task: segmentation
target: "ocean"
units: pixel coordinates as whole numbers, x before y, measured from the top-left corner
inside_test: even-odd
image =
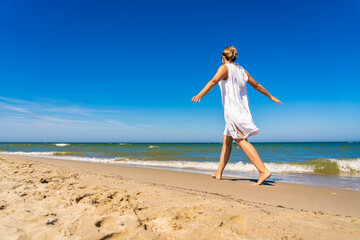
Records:
[[[220,155],[222,143],[0,143],[0,154],[6,154],[43,157],[60,159],[102,163],[175,170],[208,174],[216,171]],[[253,143],[264,163],[273,174],[269,181],[335,187],[360,191],[360,142],[296,142],[292,143]],[[224,171],[224,176],[257,179],[258,173],[256,169],[237,145],[233,144],[232,152],[229,162]]]

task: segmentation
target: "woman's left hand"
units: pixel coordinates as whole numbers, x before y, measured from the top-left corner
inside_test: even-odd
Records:
[[[281,105],[283,105],[283,104],[280,100],[273,96],[271,96],[271,100]]]
[[[192,99],[192,101],[196,102],[200,102],[202,97],[198,95],[196,97],[195,95]]]

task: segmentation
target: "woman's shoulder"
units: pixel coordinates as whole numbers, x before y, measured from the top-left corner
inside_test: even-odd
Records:
[[[228,68],[227,64],[222,64],[218,69],[218,70],[223,71],[227,71],[228,69]]]

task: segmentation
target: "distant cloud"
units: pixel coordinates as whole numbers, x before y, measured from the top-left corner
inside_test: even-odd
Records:
[[[26,113],[31,114],[30,112],[25,109],[13,106],[12,106],[5,104],[4,104],[0,102],[0,110],[1,108],[4,109],[8,109],[18,112]]]
[[[42,102],[36,101],[28,101],[20,99],[11,98],[5,97],[0,97],[0,109],[9,109],[15,111],[31,114],[33,112],[38,112],[36,113],[42,112],[47,113],[45,112],[54,113],[64,113],[81,115],[86,116],[90,116],[97,113],[115,113],[113,114],[123,113],[123,111],[114,110],[100,109],[93,109],[77,106],[75,105],[65,106],[57,104],[47,103],[50,102],[54,102],[54,100],[48,99],[42,99]]]
[[[75,105],[70,103],[69,106],[54,103],[54,100],[49,100],[50,103],[11,98],[0,96],[0,119],[3,124],[8,124],[12,125],[17,124],[23,127],[42,127],[59,126],[68,128],[95,129],[106,129],[141,130],[148,129],[150,126],[134,123],[127,123],[121,119],[125,114],[126,112],[117,110],[99,109],[93,109]]]
[[[0,96],[0,100],[4,101],[5,102],[20,104],[29,103],[29,102],[24,100],[18,99],[13,98],[3,97]]]

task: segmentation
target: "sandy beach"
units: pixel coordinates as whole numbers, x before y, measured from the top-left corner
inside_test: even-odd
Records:
[[[174,171],[132,167],[31,157],[13,156],[2,154],[0,158],[1,170],[0,205],[0,239],[360,239],[360,192],[335,188],[279,183],[270,181],[261,186],[253,186],[254,179],[225,178],[221,181],[213,180],[208,175]]]

